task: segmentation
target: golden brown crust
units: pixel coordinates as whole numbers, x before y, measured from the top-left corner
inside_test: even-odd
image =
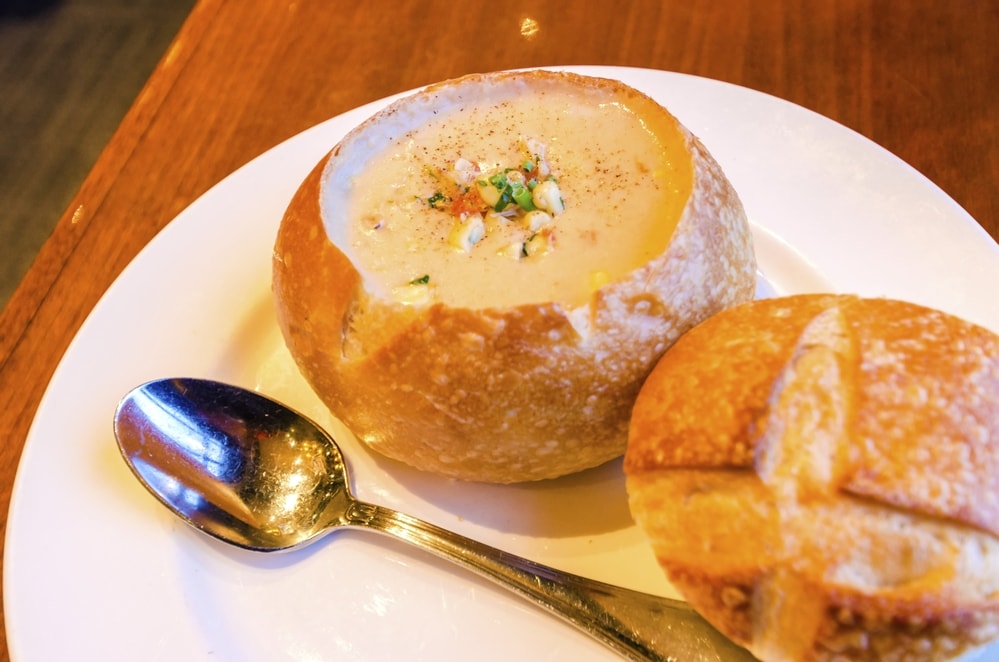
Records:
[[[371,296],[349,258],[326,237],[319,201],[323,182],[336,165],[337,149],[312,172],[288,207],[274,251],[274,289],[279,321],[289,348],[305,377],[335,415],[378,452],[430,471],[469,480],[508,482],[549,478],[598,465],[624,452],[631,406],[644,378],[669,344],[696,323],[719,310],[751,298],[755,288],[755,262],[748,225],[739,198],[698,140],[688,137],[695,173],[694,190],[667,250],[628,278],[599,289],[587,311],[590,333],[579,333],[580,321],[557,303],[476,309],[452,308],[436,303],[423,308],[403,306]],[[619,83],[558,74],[568,84],[615,85]],[[475,77],[479,83],[504,84],[510,73]],[[451,87],[433,88],[438,95]]]
[[[854,659],[942,660],[999,635],[999,389],[999,336],[949,315],[905,302],[840,295],[806,295],[746,303],[721,313],[689,332],[669,351],[646,382],[635,404],[625,462],[631,511],[652,542],[662,566],[685,597],[715,625],[763,659],[811,660]]]

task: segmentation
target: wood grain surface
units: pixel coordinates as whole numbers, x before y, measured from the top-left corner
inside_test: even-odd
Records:
[[[993,238],[999,237],[996,187],[999,158],[999,3],[973,0],[884,2],[875,0],[663,1],[551,3],[511,0],[502,3],[398,0],[348,3],[323,0],[201,0],[189,17],[0,316],[0,512],[7,513],[17,463],[36,408],[66,347],[99,297],[140,249],[179,212],[227,174],[278,143],[315,124],[364,103],[439,80],[471,72],[544,65],[597,64],[635,66],[677,71],[731,82],[781,97],[827,116],[874,140],[918,169],[962,205]]]
[[[191,0],[0,0],[0,167],[0,305],[4,306],[130,106],[195,3]]]

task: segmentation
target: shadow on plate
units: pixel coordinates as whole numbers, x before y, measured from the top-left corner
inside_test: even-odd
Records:
[[[416,497],[454,514],[461,519],[501,532],[519,535],[553,538],[593,536],[623,529],[633,525],[627,502],[621,459],[617,459],[595,468],[550,480],[504,485],[465,482],[421,472],[409,466],[364,449],[376,464]]]

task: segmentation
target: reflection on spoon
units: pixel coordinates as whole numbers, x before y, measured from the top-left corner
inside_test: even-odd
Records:
[[[309,419],[266,397],[234,386],[201,379],[164,379],[145,384],[128,393],[119,404],[113,423],[122,456],[140,481],[167,507],[195,527],[223,541],[247,549],[264,552],[287,550],[309,543],[339,527],[367,528],[397,537],[462,566],[509,589],[570,622],[623,655],[638,660],[726,661],[755,659],[713,629],[685,603],[617,587],[556,570],[488,546],[395,511],[355,499],[350,492],[346,466],[336,442]]]

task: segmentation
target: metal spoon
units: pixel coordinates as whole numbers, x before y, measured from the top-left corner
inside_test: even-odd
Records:
[[[197,528],[221,540],[243,548],[265,552],[285,550],[307,544],[339,527],[369,528],[402,539],[490,579],[572,623],[616,651],[632,659],[709,661],[752,660],[752,656],[723,637],[684,603],[608,585],[537,564],[387,508],[358,501],[351,495],[345,463],[336,442],[309,419],[260,394],[222,383],[196,379],[165,379],[144,384],[127,394],[118,406],[113,427],[124,459],[141,482],[168,508]]]

